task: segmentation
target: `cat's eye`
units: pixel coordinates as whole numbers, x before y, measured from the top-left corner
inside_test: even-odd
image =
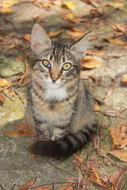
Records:
[[[70,62],[67,62],[63,64],[62,69],[66,71],[71,69],[72,65]]]
[[[42,63],[45,67],[50,68],[51,66],[50,62],[46,59],[42,59]]]

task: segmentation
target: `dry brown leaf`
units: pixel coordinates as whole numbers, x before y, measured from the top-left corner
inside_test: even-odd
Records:
[[[11,82],[5,79],[0,79],[0,87],[7,87],[11,86]]]
[[[90,181],[96,184],[101,187],[103,187],[107,190],[112,190],[112,189],[111,185],[107,182],[104,181],[102,177],[102,176],[99,175],[96,168],[93,163],[92,161],[91,166],[90,168],[92,172],[90,177]]]
[[[4,132],[4,135],[9,137],[13,137],[26,136],[33,136],[31,137],[36,136],[34,130],[33,132],[33,128],[27,125],[23,125],[25,124],[17,126],[16,127],[16,131],[8,131]]]
[[[48,32],[48,36],[51,37],[55,37],[59,35],[64,31],[62,30],[57,30],[59,31],[54,31]]]
[[[126,171],[126,169],[122,169],[124,168],[120,169],[114,173],[109,177],[109,182],[110,180],[111,184],[113,184],[114,187],[118,189],[121,189],[119,188],[120,184],[120,183]]]
[[[58,190],[74,190],[73,185],[72,187],[72,183],[67,183]]]
[[[113,142],[113,147],[118,149],[125,148],[123,147],[127,146],[127,124],[123,124],[117,127],[113,127],[109,129],[110,134]]]
[[[118,32],[123,32],[123,33],[127,32],[127,25],[121,24],[112,24],[113,29],[117,31]]]
[[[71,30],[66,31],[66,34],[74,38],[77,37],[81,37],[86,34],[85,33],[85,32],[80,30],[76,28],[72,28]]]
[[[107,53],[103,50],[86,50],[86,54],[91,55],[99,56],[103,56]]]
[[[116,157],[122,161],[127,162],[127,150],[113,150],[109,152],[110,154]]]
[[[97,68],[102,66],[103,65],[103,61],[100,57],[94,56],[86,56],[82,61],[82,68],[91,69]]]
[[[35,184],[37,177],[35,178],[34,179],[27,182],[20,187],[19,190],[27,190]]]
[[[127,86],[127,74],[124,74],[122,77],[121,81],[123,85]]]
[[[51,188],[49,187],[40,186],[40,187],[31,188],[34,190],[51,190]]]
[[[5,103],[6,97],[4,95],[0,94],[0,105],[3,105],[4,101]]]

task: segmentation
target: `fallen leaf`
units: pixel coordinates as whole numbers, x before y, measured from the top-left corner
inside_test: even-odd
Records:
[[[5,103],[6,97],[4,95],[0,94],[0,105],[3,105],[4,101]]]
[[[54,31],[48,32],[48,36],[51,37],[55,37],[59,35],[64,31],[62,30],[57,30],[59,31]]]
[[[5,79],[0,79],[0,87],[7,87],[11,86],[11,82]]]
[[[123,40],[120,38],[109,38],[111,39],[107,39],[107,41],[113,44],[117,45],[126,46],[127,44],[127,42]]]
[[[90,181],[96,184],[101,187],[106,189],[107,190],[112,190],[112,188],[110,184],[109,185],[108,181],[104,181],[102,177],[102,176],[99,175],[97,170],[93,163],[94,162],[91,162],[90,167],[91,173],[90,177]]]
[[[117,31],[118,32],[123,32],[123,33],[127,32],[127,26],[123,24],[112,24],[113,29]]]
[[[72,28],[71,30],[66,31],[66,34],[74,38],[77,37],[81,37],[86,34],[85,33],[85,32],[80,30],[76,28]]]
[[[113,148],[115,148],[120,149],[125,147],[126,145],[127,147],[127,124],[123,124],[117,127],[113,127],[109,129],[110,134],[113,142]]]
[[[122,77],[121,81],[123,85],[124,84],[126,87],[127,85],[127,74],[124,74]]]
[[[127,162],[127,150],[111,150],[113,151],[109,151],[109,155],[110,154],[116,157],[122,161]]]
[[[123,9],[124,5],[124,3],[122,2],[110,2],[106,5],[111,6],[117,9],[117,8],[122,9]]]
[[[23,34],[23,39],[27,41],[30,41],[31,39],[31,35],[29,34],[25,34],[24,36]]]
[[[73,13],[69,12],[70,13],[66,13],[62,14],[62,18],[67,21],[78,24],[79,22],[80,24],[81,19],[75,16]]]
[[[77,6],[76,5],[74,2],[67,0],[69,1],[65,1],[65,3],[63,0],[63,5],[64,7],[72,10],[73,9]]]
[[[107,53],[103,50],[86,50],[86,54],[91,55],[99,56],[103,56]]]
[[[109,177],[109,180],[113,185],[115,189],[122,189],[120,187],[121,183],[120,185],[122,179],[124,175],[127,170],[123,168],[121,169],[120,169],[114,173]]]
[[[91,69],[98,68],[102,66],[103,65],[103,61],[102,58],[95,56],[87,56],[83,59],[82,60],[82,66],[81,64],[82,68]]]
[[[12,8],[8,7],[3,7],[1,8],[0,9],[0,13],[6,14],[10,14],[14,12],[13,11]]]
[[[35,136],[36,136],[36,135],[32,127],[24,124],[16,126],[16,130],[14,131],[8,131],[4,132],[4,135],[9,137],[13,137],[26,136],[30,136],[28,137],[33,136],[31,137]]]
[[[40,186],[40,187],[31,188],[34,190],[53,190],[49,187]]]
[[[19,190],[27,190],[35,184],[37,177],[35,178],[34,179],[27,182],[20,187]]]
[[[71,185],[66,185],[62,187],[61,186],[60,190],[74,190],[73,186]]]

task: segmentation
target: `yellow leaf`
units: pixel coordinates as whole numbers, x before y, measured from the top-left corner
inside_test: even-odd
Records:
[[[59,31],[54,31],[48,32],[48,36],[51,37],[55,37],[59,35],[64,31],[62,30],[57,30]]]
[[[13,11],[10,7],[3,7],[1,8],[0,9],[0,13],[10,14],[14,12]]]
[[[122,76],[121,82],[125,85],[127,86],[127,74],[126,74]]]
[[[73,13],[69,12],[69,13],[62,15],[64,20],[66,20],[73,23],[78,23],[76,24],[80,23],[80,18],[77,18]]]
[[[7,8],[11,7],[19,2],[19,0],[3,0],[2,5],[3,8]]]
[[[116,157],[122,161],[127,162],[127,150],[113,150],[109,152],[110,154]]]
[[[11,82],[6,80],[7,79],[0,79],[0,87],[7,87],[11,86]]]
[[[94,56],[86,56],[82,61],[82,67],[88,69],[92,69],[100,67],[103,65],[103,61],[100,57]]]
[[[122,46],[127,45],[127,42],[119,38],[111,38],[107,40],[109,41],[109,42],[116,45],[121,45]]]
[[[67,1],[62,4],[67,8],[72,10],[73,9],[77,6],[76,5],[74,2],[70,1]]]

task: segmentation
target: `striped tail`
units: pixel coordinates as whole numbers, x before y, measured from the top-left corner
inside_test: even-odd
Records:
[[[90,139],[97,130],[97,125],[93,125],[92,127],[86,127],[86,126],[82,129],[80,130],[76,133],[71,133],[66,136],[63,138],[59,140],[55,141],[39,141],[34,144],[32,148],[32,152],[36,155],[38,155],[52,157],[59,159],[62,158],[66,158],[70,156],[77,151],[82,149],[83,147]]]

